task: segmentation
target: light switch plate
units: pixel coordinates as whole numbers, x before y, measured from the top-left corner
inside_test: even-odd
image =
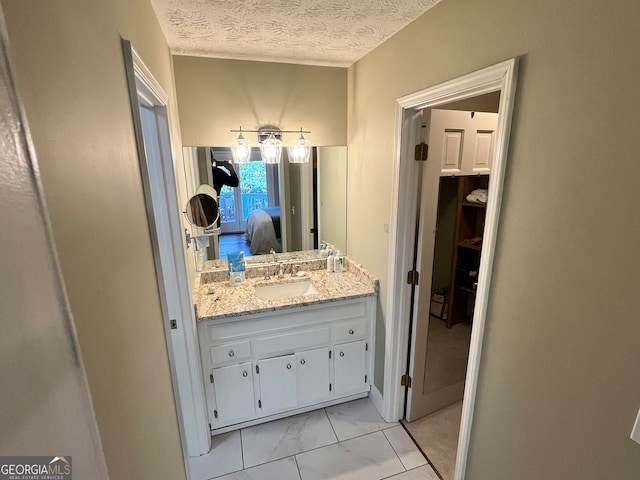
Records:
[[[639,411],[633,428],[631,434],[630,438],[636,442],[636,443],[640,444],[640,411]]]

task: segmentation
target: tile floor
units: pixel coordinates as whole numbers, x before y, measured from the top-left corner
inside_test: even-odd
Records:
[[[366,480],[390,479],[395,480],[439,480],[437,475],[401,425],[384,421],[367,398],[358,400],[255,426],[213,437],[214,447],[209,454],[189,459],[192,480],[208,480],[214,478],[218,480],[329,480],[333,479]]]

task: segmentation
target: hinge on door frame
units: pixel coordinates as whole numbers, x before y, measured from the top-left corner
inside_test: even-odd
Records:
[[[329,386],[329,390],[331,393],[332,389],[332,385],[330,382]]]
[[[332,352],[333,351],[329,350],[329,359],[333,358],[332,357]]]
[[[405,386],[409,388],[411,388],[412,384],[412,380],[410,376],[407,374],[403,374],[401,378],[401,386]]]
[[[415,152],[414,159],[417,161],[426,161],[428,157],[428,144],[427,144],[423,142],[418,144],[415,147]]]
[[[261,410],[262,408],[262,404],[261,400],[258,400],[258,406]]]
[[[214,384],[212,383],[214,383],[214,378],[213,374],[210,374],[210,383]]]
[[[368,343],[365,343],[365,351],[368,351]]]
[[[259,367],[260,366],[256,365],[256,374],[259,374]]]
[[[408,272],[407,277],[407,283],[410,285],[418,285],[419,283],[419,272],[414,270]]]
[[[214,410],[214,418],[217,419],[218,419],[218,411],[216,410]]]
[[[364,379],[366,385],[368,377],[366,374],[365,376],[365,381]]]
[[[175,319],[171,319],[170,322],[170,329],[172,330],[177,329],[177,320]]]

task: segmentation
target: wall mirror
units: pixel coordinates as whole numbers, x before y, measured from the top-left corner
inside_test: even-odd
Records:
[[[267,164],[262,161],[259,148],[252,146],[251,161],[244,164],[232,164],[231,148],[218,146],[183,147],[187,190],[190,199],[202,189],[202,185],[215,186],[221,190],[217,196],[219,216],[216,222],[220,229],[220,235],[210,237],[206,247],[194,247],[197,271],[226,269],[226,252],[244,251],[249,263],[273,261],[269,254],[272,248],[283,259],[294,259],[300,256],[299,252],[316,250],[321,242],[329,243],[346,254],[346,202],[347,146],[313,147],[310,162],[305,164],[290,164],[285,153],[280,164]],[[208,233],[196,223],[190,221],[194,238]],[[234,172],[239,182],[229,181],[230,185],[221,184],[220,180]]]

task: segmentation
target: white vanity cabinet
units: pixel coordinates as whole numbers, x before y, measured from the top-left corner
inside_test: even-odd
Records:
[[[333,404],[366,396],[369,391],[373,358],[375,306],[375,295],[357,298],[218,319],[200,320],[198,327],[205,389],[212,434],[220,433]]]

